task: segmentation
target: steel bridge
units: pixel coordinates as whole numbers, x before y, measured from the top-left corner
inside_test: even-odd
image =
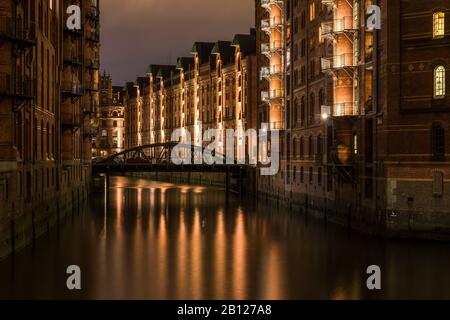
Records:
[[[123,174],[137,172],[166,172],[174,173],[178,172],[205,173],[222,173],[226,175],[226,186],[227,190],[241,192],[243,191],[244,181],[247,176],[248,165],[240,164],[227,164],[227,159],[223,155],[217,154],[213,155],[216,159],[220,159],[223,164],[215,164],[211,165],[205,164],[195,164],[195,156],[202,155],[206,148],[202,147],[182,144],[174,142],[158,143],[139,146],[124,151],[97,162],[93,162],[93,175],[105,175],[108,185],[110,174]],[[173,163],[171,158],[172,152],[176,146],[177,150],[186,151],[190,151],[191,159],[190,164],[182,164],[180,165]],[[234,189],[232,185],[232,181],[236,181]]]

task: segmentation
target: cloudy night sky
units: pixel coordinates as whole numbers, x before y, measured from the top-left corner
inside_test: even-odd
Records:
[[[234,34],[239,33],[249,33],[249,29],[254,26],[254,0],[110,0],[102,0],[101,5],[101,57],[102,69],[110,73],[113,78],[114,85],[122,85],[128,81],[134,81],[137,76],[145,75],[146,68],[150,63],[161,64],[175,64],[177,56],[189,56],[190,49],[195,41],[209,41],[226,40],[231,41]]]

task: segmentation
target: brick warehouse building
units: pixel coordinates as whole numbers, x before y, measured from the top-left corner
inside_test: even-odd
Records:
[[[93,142],[94,156],[103,158],[124,151],[125,145],[125,131],[124,108],[123,88],[119,87],[113,86],[111,76],[105,73],[101,77],[101,81],[100,86],[101,90],[100,107],[100,112],[97,135]]]
[[[300,1],[258,0],[256,4],[258,67],[265,76],[259,83],[258,119],[277,127],[281,119],[272,109],[282,108],[282,170],[278,176],[259,179],[260,192],[287,202],[335,221],[348,224],[355,228],[391,235],[438,236],[450,229],[450,200],[449,141],[447,137],[450,120],[450,98],[446,89],[450,64],[449,1],[372,1],[304,0]],[[366,26],[367,10],[370,5],[378,5],[381,9],[381,30],[368,30]],[[280,87],[284,94],[282,99],[272,92]],[[281,74],[278,67],[280,57],[283,64]]]
[[[21,1],[3,0],[0,5],[0,116],[2,125],[0,130],[0,205],[3,209],[0,215],[0,256],[25,245],[44,232],[64,214],[64,210],[85,197],[90,179],[91,141],[98,110],[99,26],[99,12],[98,1],[63,1],[46,0],[38,1]],[[82,11],[82,30],[66,30],[66,7],[77,3]]]
[[[192,49],[192,57],[181,57],[177,59],[176,65],[150,65],[147,70],[147,77],[139,77],[135,83],[127,83],[125,87],[124,100],[125,109],[126,149],[141,145],[169,142],[174,129],[185,128],[193,138],[200,129],[199,122],[203,125],[202,131],[212,128],[219,128],[223,137],[226,129],[233,128],[256,128],[256,88],[257,80],[255,38],[253,29],[250,35],[236,35],[232,42],[220,41],[215,43],[195,42]],[[225,148],[224,142],[221,148]]]

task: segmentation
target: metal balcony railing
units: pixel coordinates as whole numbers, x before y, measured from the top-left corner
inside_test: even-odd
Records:
[[[333,111],[333,116],[335,117],[354,116],[358,116],[359,114],[359,109],[358,104],[351,102],[348,102],[344,103],[338,103],[334,104]]]
[[[33,80],[29,79],[22,80],[18,79],[14,79],[10,74],[4,73],[0,73],[0,96],[4,96],[20,98],[25,99],[32,99],[35,97],[34,82]]]
[[[339,0],[322,0],[322,4],[324,5],[332,8],[337,6],[337,1]]]
[[[284,97],[284,93],[282,89],[274,89],[269,91],[269,97],[271,100],[278,99],[282,99]]]
[[[268,9],[273,5],[276,5],[280,7],[283,5],[283,1],[281,0],[261,0],[261,7]]]
[[[261,53],[267,56],[270,56],[272,53],[277,52],[277,53],[282,52],[283,48],[283,42],[280,40],[275,40],[268,43],[262,43],[261,46]]]
[[[329,36],[345,32],[356,32],[357,28],[356,23],[352,16],[346,16],[341,18],[332,20],[333,21],[323,22],[322,25],[322,36]]]
[[[284,123],[282,122],[270,122],[270,130],[280,130],[284,129]]]
[[[26,29],[20,24],[22,24],[18,19],[7,17],[0,17],[0,37],[8,39],[12,41],[18,42],[21,46],[25,47],[34,46],[36,42],[36,28],[35,23],[31,23]]]
[[[356,67],[355,58],[353,54],[354,53],[348,53],[344,54],[338,55],[331,57],[322,58],[321,63],[322,72],[323,71],[331,70],[335,69],[350,68]]]
[[[261,20],[261,28],[264,32],[268,33],[273,29],[279,29],[283,27],[283,21],[282,17],[278,16],[276,16],[269,19],[265,19]]]
[[[269,79],[274,76],[280,76],[283,74],[283,70],[281,65],[273,65],[269,67],[262,67],[260,73],[261,80],[264,79]]]
[[[261,91],[261,101],[264,103],[268,103],[270,99],[269,98],[269,92],[267,91]]]

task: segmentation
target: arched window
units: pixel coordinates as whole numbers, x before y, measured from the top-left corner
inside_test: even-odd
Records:
[[[446,83],[446,71],[444,66],[437,66],[434,71],[434,97],[437,98],[441,98],[445,97],[446,91],[445,85]]]
[[[300,159],[303,159],[304,155],[304,141],[303,137],[301,137],[299,143],[299,153]]]
[[[301,118],[302,126],[306,125],[305,124],[306,116],[306,112],[305,108],[306,108],[305,103],[305,99],[304,95],[301,99]]]
[[[309,111],[309,121],[310,123],[314,123],[315,109],[315,97],[314,93],[311,93],[310,95],[310,99],[309,104],[310,102]]]
[[[51,134],[52,140],[52,158],[55,158],[55,154],[56,154],[55,150],[56,146],[55,140],[56,138],[55,131],[55,127],[56,126],[52,125],[52,136]]]
[[[18,153],[20,158],[23,158],[22,145],[22,135],[23,126],[22,123],[22,116],[21,112],[18,112],[16,115],[16,145]]]
[[[313,152],[313,137],[311,136],[309,136],[308,145],[308,154],[311,158],[312,157],[314,153]]]
[[[435,12],[433,16],[433,38],[441,38],[445,36],[445,13],[443,12]]]
[[[41,134],[40,140],[41,146],[41,160],[43,160],[45,159],[44,154],[45,154],[44,137],[44,124],[42,120],[41,121],[41,128],[40,126]]]
[[[324,104],[325,106],[325,96],[324,91],[322,88],[319,93],[319,107],[323,106]]]
[[[297,127],[299,119],[298,118],[298,101],[297,97],[294,101],[294,120],[293,118],[294,123],[294,127]]]
[[[298,155],[298,147],[297,138],[294,137],[293,142],[293,158],[296,159],[297,159]]]
[[[320,158],[321,157],[323,153],[322,148],[323,148],[322,141],[322,137],[320,134],[317,138],[317,148],[316,153],[318,158]]]
[[[46,156],[49,160],[50,156],[50,134],[49,125],[47,122],[46,131]]]

